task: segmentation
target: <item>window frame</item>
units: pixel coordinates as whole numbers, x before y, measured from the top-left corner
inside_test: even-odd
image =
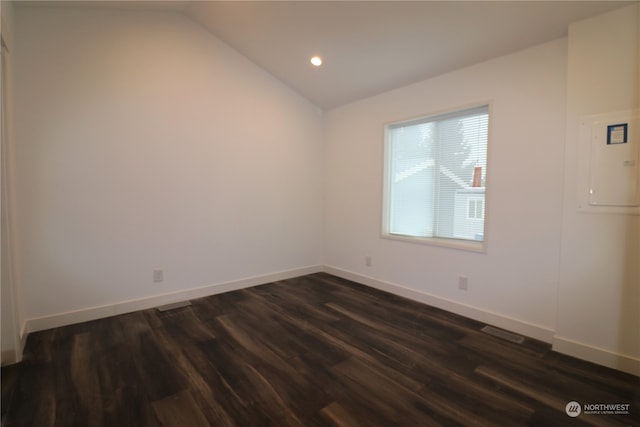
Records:
[[[491,101],[484,101],[452,108],[388,122],[383,124],[383,184],[381,226],[381,238],[385,239],[438,247],[448,248],[474,252],[486,253],[488,244],[489,216],[488,210],[489,202],[489,184],[492,144],[493,109]],[[391,188],[391,179],[389,172],[391,161],[391,145],[389,141],[389,131],[400,126],[427,121],[432,118],[442,120],[447,116],[482,107],[486,107],[488,116],[487,141],[487,161],[485,174],[484,211],[484,228],[482,241],[451,238],[447,237],[429,237],[394,234],[390,232]]]

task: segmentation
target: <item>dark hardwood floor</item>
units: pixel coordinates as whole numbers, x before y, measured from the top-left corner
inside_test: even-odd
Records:
[[[191,301],[192,306],[163,312],[153,309],[30,334],[22,363],[2,369],[2,418],[4,427],[142,426],[187,427],[210,426],[365,426],[640,426],[640,378],[551,352],[549,345],[529,339],[518,345],[483,333],[478,322],[322,273]],[[580,415],[573,419],[564,412],[568,401],[629,404],[630,415]]]

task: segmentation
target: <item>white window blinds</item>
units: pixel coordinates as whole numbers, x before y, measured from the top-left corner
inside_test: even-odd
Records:
[[[400,123],[387,126],[386,143],[386,226],[388,234],[422,237],[429,237],[474,240],[484,240],[485,189],[487,162],[488,105],[476,108]]]

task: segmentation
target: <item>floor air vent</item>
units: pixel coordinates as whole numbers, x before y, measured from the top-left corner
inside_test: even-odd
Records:
[[[520,344],[524,341],[524,337],[520,335],[503,330],[487,325],[482,328],[481,331],[493,336],[515,343]]]
[[[157,307],[157,310],[163,312],[180,308],[186,307],[191,305],[190,301],[181,301],[183,302],[178,302]]]

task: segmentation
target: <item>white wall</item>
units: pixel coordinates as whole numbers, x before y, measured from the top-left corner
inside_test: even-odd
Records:
[[[28,331],[111,314],[162,301],[157,295],[177,293],[173,298],[197,295],[186,291],[218,284],[242,286],[273,277],[296,275],[320,268],[322,260],[321,113],[308,102],[183,16],[168,13],[35,7],[16,7],[16,159],[17,263]],[[164,283],[153,283],[152,270],[164,269]],[[212,293],[215,285],[199,293]]]
[[[325,221],[325,262],[334,272],[503,327],[550,341],[555,327],[557,285],[559,269],[566,77],[566,39],[562,39],[431,79],[333,110],[326,115],[327,163]],[[486,254],[380,239],[383,159],[383,127],[385,123],[486,102],[491,102],[487,217],[488,225]],[[465,292],[457,289],[459,274],[469,277],[469,290]],[[365,255],[372,256],[372,267],[365,267]]]
[[[1,333],[0,337],[1,349],[1,360],[2,364],[14,363],[20,359],[22,346],[19,339],[19,326],[20,308],[18,290],[14,288],[11,243],[13,235],[13,231],[10,225],[10,177],[9,165],[12,152],[12,116],[13,94],[12,90],[13,64],[12,56],[13,52],[13,25],[14,15],[12,2],[4,1],[0,3],[2,40],[5,44],[2,57],[2,79],[4,84],[1,90],[3,120],[2,121],[2,157],[0,163],[0,224],[1,256],[0,276],[1,284]]]
[[[614,112],[639,108],[640,86],[640,69],[638,63],[640,52],[640,5],[633,5],[571,25],[569,31],[566,156],[565,161],[565,191],[557,332],[554,342],[554,349],[640,375],[640,216],[600,213],[578,213],[578,190],[585,187],[579,180],[581,145],[591,143],[580,139],[580,119],[584,116]]]

